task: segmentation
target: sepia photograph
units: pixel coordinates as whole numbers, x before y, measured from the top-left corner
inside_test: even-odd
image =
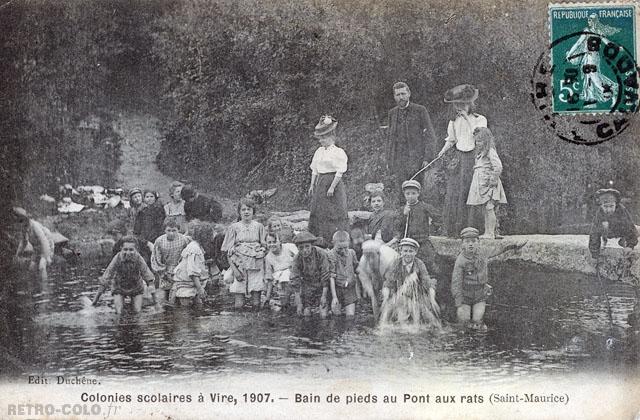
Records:
[[[0,219],[0,419],[336,419],[640,419],[640,143],[638,41],[640,5],[637,1],[457,0],[4,0],[0,1],[0,202],[4,204]]]

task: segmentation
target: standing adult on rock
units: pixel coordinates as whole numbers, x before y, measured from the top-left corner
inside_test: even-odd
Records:
[[[339,230],[347,230],[348,222],[346,193],[342,177],[347,170],[348,159],[345,151],[335,145],[337,120],[330,116],[323,116],[315,127],[314,135],[322,145],[316,150],[310,166],[312,174],[309,190],[311,198],[309,226],[309,231],[315,235],[323,238],[326,244],[331,242],[333,234]]]
[[[428,111],[424,106],[409,101],[411,94],[408,84],[402,82],[398,82],[393,85],[394,98],[397,105],[389,111],[389,125],[387,151],[387,164],[390,171],[397,176],[400,182],[407,180],[430,161],[434,156],[436,144],[436,137]]]

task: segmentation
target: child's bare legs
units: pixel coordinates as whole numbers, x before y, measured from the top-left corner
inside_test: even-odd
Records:
[[[142,307],[143,300],[143,296],[144,295],[140,294],[132,297],[132,299],[133,309],[135,313],[139,313],[141,311]]]
[[[472,308],[472,319],[473,323],[479,326],[481,326],[483,322],[484,312],[485,314],[486,303],[485,301],[481,301],[474,304]]]
[[[252,306],[254,309],[258,309],[260,308],[261,294],[263,292],[259,291],[251,291],[250,294],[251,294],[252,302]]]
[[[357,303],[353,303],[348,305],[345,307],[345,313],[346,317],[351,317],[355,316],[356,304]]]
[[[122,313],[124,302],[124,298],[122,295],[116,294],[117,295],[113,295],[113,298],[114,306],[116,314],[118,314]]]
[[[234,297],[234,307],[235,309],[239,309],[243,308],[245,301],[245,297],[244,293],[233,293]]]
[[[486,204],[484,208],[485,232],[479,237],[485,239],[495,239],[495,232],[497,221],[495,210],[495,205],[493,200],[489,200]]]
[[[469,305],[463,304],[457,307],[457,317],[458,323],[463,324],[465,324],[469,322],[471,318],[471,306]]]
[[[328,317],[328,309],[326,306],[322,306],[322,304],[319,308],[319,312],[321,320],[322,319],[324,319]]]

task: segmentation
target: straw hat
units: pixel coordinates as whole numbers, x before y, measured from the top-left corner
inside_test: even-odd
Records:
[[[469,103],[475,101],[478,97],[479,92],[477,88],[472,85],[468,84],[462,84],[464,85],[459,85],[452,88],[447,91],[444,96],[444,102],[447,103],[459,102],[464,103]]]
[[[419,243],[415,240],[411,238],[404,238],[400,240],[399,244],[401,247],[407,245],[417,249],[420,247]]]
[[[336,119],[329,115],[326,115],[321,117],[318,123],[315,127],[314,136],[322,136],[326,135],[330,133],[336,129],[338,123]]]

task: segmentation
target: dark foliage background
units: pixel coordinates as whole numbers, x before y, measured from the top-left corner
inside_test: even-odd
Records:
[[[586,148],[561,141],[545,126],[529,98],[531,73],[538,57],[548,44],[547,2],[536,0],[525,5],[517,1],[471,2],[396,0],[146,1],[17,3],[0,11],[3,44],[1,65],[4,80],[2,169],[25,191],[34,192],[50,179],[82,178],[86,173],[73,171],[88,152],[102,154],[106,172],[116,164],[117,153],[103,145],[112,132],[98,133],[98,149],[69,141],[78,121],[88,113],[101,110],[106,121],[117,108],[158,114],[165,136],[159,158],[162,169],[180,178],[198,179],[202,189],[237,196],[251,189],[278,186],[277,207],[303,207],[310,174],[307,166],[318,143],[310,135],[319,116],[328,112],[340,120],[340,144],[351,158],[346,180],[352,209],[359,206],[365,182],[392,182],[384,172],[383,139],[376,130],[393,104],[391,85],[400,79],[412,87],[412,99],[428,107],[441,145],[451,112],[442,102],[443,93],[454,84],[473,83],[481,90],[477,111],[486,116],[497,138],[498,151],[505,166],[503,178],[510,204],[502,210],[502,228],[507,232],[557,232],[588,221],[593,192],[610,180],[623,191],[637,217],[640,146],[637,141],[638,121],[616,140]],[[428,192],[427,199],[439,205],[442,201],[443,173],[440,167],[432,175],[438,187]],[[52,162],[45,157],[58,150],[61,159]]]

